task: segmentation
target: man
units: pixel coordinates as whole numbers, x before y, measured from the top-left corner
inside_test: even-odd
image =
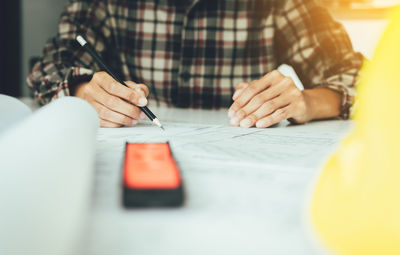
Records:
[[[337,117],[347,118],[349,109],[353,102],[355,80],[362,63],[362,55],[354,52],[349,39],[342,26],[334,21],[325,9],[316,4],[313,0],[70,0],[61,17],[58,35],[47,43],[41,61],[37,63],[28,79],[37,99],[43,104],[61,96],[75,95],[88,101],[97,111],[103,127],[118,127],[126,125],[134,125],[145,116],[128,101],[142,107],[148,103],[147,99],[169,106],[201,108],[231,107],[228,112],[232,125],[246,127],[268,127],[286,118],[299,124],[314,119]],[[78,34],[83,35],[117,72],[128,81],[129,89],[117,83],[107,74],[101,71],[91,57],[74,41]],[[297,89],[292,80],[274,70],[283,63],[292,65],[305,86],[304,92]]]

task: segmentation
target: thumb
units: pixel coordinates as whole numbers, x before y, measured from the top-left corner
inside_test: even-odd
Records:
[[[246,82],[242,82],[240,83],[235,87],[235,91],[232,98],[234,100],[236,100],[240,95],[249,85],[250,84]]]

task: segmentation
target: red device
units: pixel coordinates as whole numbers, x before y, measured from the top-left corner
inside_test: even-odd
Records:
[[[170,148],[169,143],[126,143],[125,158],[123,169],[123,203],[126,208],[137,207],[166,206],[181,206],[183,202],[183,192],[182,181],[178,167],[174,159]]]

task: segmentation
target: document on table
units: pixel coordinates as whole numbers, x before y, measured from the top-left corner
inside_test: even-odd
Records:
[[[350,123],[342,121],[315,122],[305,125],[259,129],[244,129],[225,126],[172,123],[164,123],[166,133],[148,123],[131,128],[113,129],[100,129],[97,138],[97,155],[93,213],[88,244],[88,254],[191,254],[316,254],[307,240],[306,231],[304,227],[304,208],[309,185],[317,171],[349,128]],[[170,142],[173,154],[177,161],[184,180],[185,202],[183,208],[171,209],[154,209],[126,210],[121,207],[120,196],[121,170],[125,144],[127,142]]]
[[[276,166],[293,166],[297,168],[314,168],[322,163],[325,159],[327,154],[338,140],[338,132],[314,130],[309,131],[301,126],[291,126],[283,128],[257,129],[245,129],[226,126],[173,123],[165,123],[165,133],[149,123],[132,128],[114,129],[101,129],[98,135],[98,139],[100,148],[106,148],[123,149],[125,142],[170,142],[175,157],[180,161],[197,161],[217,163],[237,163],[256,164],[261,163]]]

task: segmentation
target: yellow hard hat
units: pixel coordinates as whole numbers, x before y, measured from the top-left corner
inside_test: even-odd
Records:
[[[380,42],[372,60],[363,67],[363,73],[358,91],[358,103],[355,115],[355,126],[350,136],[345,139],[338,150],[327,163],[320,175],[314,189],[310,209],[311,221],[319,239],[330,251],[340,255],[400,254],[400,7],[393,12],[391,21]]]

